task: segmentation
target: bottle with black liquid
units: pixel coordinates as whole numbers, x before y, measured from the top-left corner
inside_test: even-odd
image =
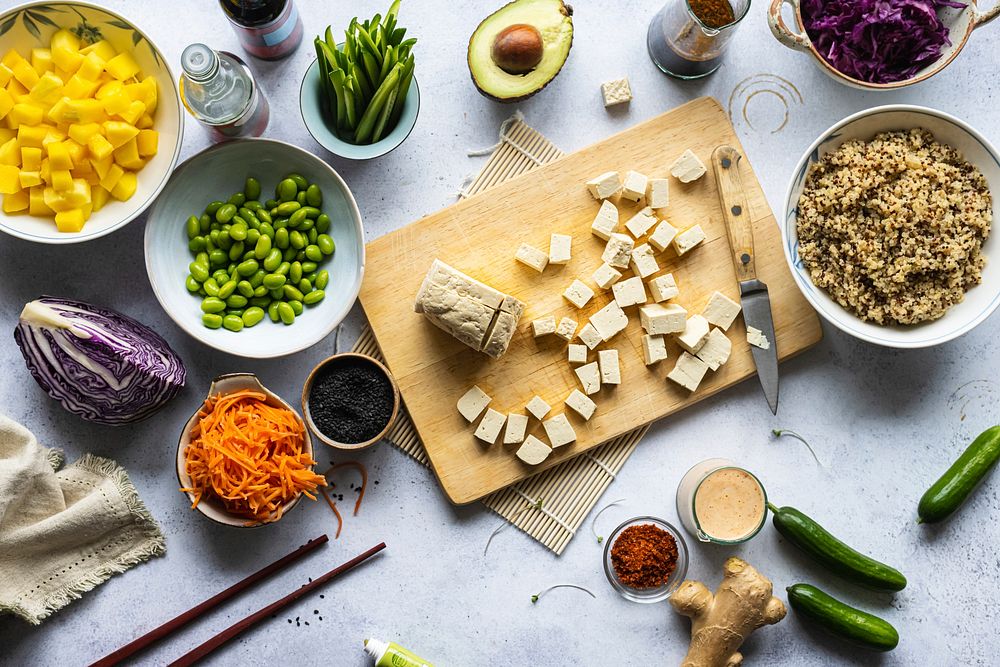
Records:
[[[292,0],[218,0],[245,50],[253,56],[267,60],[277,60],[290,55],[302,41],[303,29],[301,18]]]

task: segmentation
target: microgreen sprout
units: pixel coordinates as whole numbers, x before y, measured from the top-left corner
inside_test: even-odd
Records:
[[[587,588],[573,584],[558,584],[549,587],[536,594],[531,596],[531,603],[534,604],[543,596],[547,593],[555,589],[562,588],[573,588],[584,592],[596,599],[596,595]]]
[[[597,533],[596,524],[600,516],[608,509],[624,502],[625,498],[622,498],[609,503],[599,510],[595,515],[592,521],[591,527],[592,533],[596,539],[597,543],[600,544],[603,542],[604,536]]]
[[[823,465],[817,456],[815,452],[807,440],[802,436],[794,431],[787,429],[772,429],[772,434],[776,437],[788,436],[800,441],[805,445],[816,462],[821,468]]]
[[[527,511],[532,510],[541,510],[543,502],[541,498],[533,503],[530,503],[516,512],[509,518],[505,519],[490,535],[484,549],[483,555],[486,555],[493,538],[516,520]]]

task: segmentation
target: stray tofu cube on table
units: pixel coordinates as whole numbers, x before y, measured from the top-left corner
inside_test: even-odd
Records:
[[[630,102],[632,98],[632,95],[629,82],[627,78],[623,78],[605,82],[601,84],[601,88],[604,106],[609,107]]]

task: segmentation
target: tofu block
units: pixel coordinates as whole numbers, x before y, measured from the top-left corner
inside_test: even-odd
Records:
[[[580,331],[578,335],[580,339],[588,349],[592,350],[604,341],[600,334],[592,324],[588,322]]]
[[[555,332],[557,336],[567,341],[572,340],[575,336],[578,324],[576,320],[568,317],[562,317],[558,324]]]
[[[704,241],[706,236],[700,225],[697,224],[677,234],[673,241],[673,247],[679,256],[683,255]]]
[[[547,415],[552,408],[542,399],[536,395],[530,400],[526,406],[528,412],[537,419],[541,420]]]
[[[654,278],[648,281],[647,285],[655,303],[662,302],[678,296],[679,292],[673,275],[668,273]]]
[[[702,314],[709,323],[718,327],[726,331],[741,311],[741,305],[718,291],[714,291],[710,298]]]
[[[666,250],[677,235],[678,230],[666,221],[662,221],[648,238],[648,243],[661,252]]]
[[[586,345],[582,344],[570,344],[568,347],[568,360],[570,364],[578,365],[587,363],[588,355],[588,349]]]
[[[688,148],[672,165],[670,169],[671,174],[683,183],[688,183],[698,179],[706,173],[706,167],[696,155]]]
[[[616,269],[603,262],[600,267],[592,273],[592,280],[597,284],[599,288],[606,290],[621,278],[622,274]]]
[[[591,195],[598,200],[604,200],[616,194],[621,189],[621,180],[617,171],[608,171],[586,182],[586,186]]]
[[[576,412],[581,417],[585,420],[589,420],[596,410],[596,403],[577,389],[573,389],[569,396],[565,399],[564,404]]]
[[[761,349],[770,349],[770,342],[762,331],[753,327],[749,326],[747,328],[747,339],[748,343]]]
[[[508,312],[499,311],[496,315],[490,332],[482,348],[483,352],[492,358],[497,359],[505,354],[515,333],[519,316],[516,316]]]
[[[617,233],[612,233],[609,238],[605,249],[601,258],[603,262],[615,268],[622,269],[628,269],[631,257],[631,252],[634,247],[634,242],[629,236]]]
[[[548,263],[554,265],[563,265],[569,262],[571,258],[571,251],[572,237],[568,235],[553,233],[550,238],[550,246],[549,250]]]
[[[495,443],[506,421],[506,415],[488,407],[485,415],[481,421],[475,432],[475,437],[489,444]]]
[[[544,429],[553,449],[562,446],[569,444],[576,440],[576,434],[565,413],[560,413],[543,422]]]
[[[622,309],[616,301],[612,301],[596,313],[590,319],[590,323],[600,336],[603,341],[608,341],[627,327],[628,323],[628,318]]]
[[[664,336],[645,334],[642,339],[642,345],[644,361],[645,365],[649,366],[659,362],[668,358]]]
[[[508,413],[506,421],[506,427],[503,438],[503,444],[518,444],[523,442],[524,440],[529,419],[527,415],[515,413]]]
[[[492,400],[492,398],[477,386],[472,386],[459,400],[457,406],[459,412],[470,423],[476,420],[483,411]]]
[[[604,200],[591,226],[591,230],[592,234],[604,240],[608,240],[611,234],[617,231],[619,220],[619,213],[617,208],[613,203]]]
[[[664,178],[651,178],[648,182],[646,197],[647,206],[651,208],[656,209],[667,207],[669,203],[669,180]]]
[[[574,370],[580,382],[584,393],[590,395],[599,392],[601,385],[601,375],[599,367],[599,363],[595,361],[578,367]]]
[[[628,79],[623,78],[602,83],[601,88],[604,105],[607,108],[615,105],[627,103],[632,99],[632,95]]]
[[[638,202],[644,199],[647,188],[648,180],[646,176],[638,172],[630,170],[625,174],[622,185],[621,197],[634,202]]]
[[[659,271],[660,268],[656,260],[653,248],[647,242],[634,248],[631,254],[631,266],[634,273],[641,279],[643,279]]]
[[[550,315],[532,321],[532,328],[534,337],[539,337],[555,333],[556,329],[556,321],[554,316]]]
[[[696,354],[696,356],[708,365],[710,369],[714,371],[727,362],[730,355],[732,347],[731,342],[723,331],[718,328],[712,328],[705,342]]]
[[[708,369],[708,365],[701,360],[687,352],[682,352],[674,367],[667,375],[667,379],[671,380],[691,392],[696,390]]]
[[[657,218],[652,214],[652,210],[648,205],[630,218],[625,224],[626,229],[637,239],[643,236],[657,223]]]
[[[676,337],[677,342],[683,349],[692,354],[696,354],[706,342],[709,334],[709,325],[703,316],[695,314],[688,318],[684,331]]]
[[[528,244],[522,243],[516,252],[515,259],[525,265],[541,273],[548,264],[549,258],[547,254],[536,248]]]
[[[563,297],[578,308],[582,308],[594,297],[594,291],[579,279],[575,279],[567,289],[563,293]]]
[[[650,335],[658,335],[680,333],[685,331],[687,319],[687,311],[682,307],[676,304],[669,304],[665,306],[658,304],[652,304],[640,307],[640,322],[643,329]]]
[[[543,462],[551,453],[552,449],[545,443],[532,435],[528,435],[517,451],[516,456],[525,463],[529,465],[537,465]]]
[[[608,350],[602,350],[598,352],[598,360],[600,371],[602,384],[606,384],[617,385],[621,384],[621,380],[618,349],[610,349]]]
[[[645,303],[647,299],[642,279],[638,276],[632,277],[615,283],[612,287],[615,302],[622,308]]]

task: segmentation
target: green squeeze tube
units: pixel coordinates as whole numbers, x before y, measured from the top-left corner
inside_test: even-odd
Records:
[[[387,642],[376,639],[364,639],[364,651],[375,660],[375,667],[434,667],[431,663],[393,642]]]

